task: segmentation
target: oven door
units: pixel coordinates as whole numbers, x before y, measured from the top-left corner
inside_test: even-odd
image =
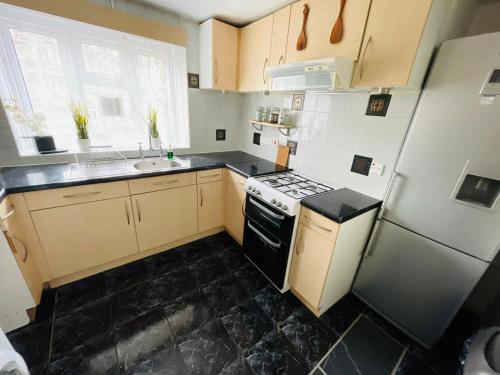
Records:
[[[245,225],[243,244],[243,249],[245,254],[275,285],[280,291],[284,286],[285,278],[291,242],[295,220],[295,216],[286,215],[275,209],[256,197],[247,194],[246,204]]]

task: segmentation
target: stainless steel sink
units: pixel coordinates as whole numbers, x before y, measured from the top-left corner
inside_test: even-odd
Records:
[[[184,164],[178,160],[156,159],[149,159],[147,160],[142,160],[133,164],[133,167],[137,170],[142,171],[146,171],[165,170],[179,168],[184,167]]]

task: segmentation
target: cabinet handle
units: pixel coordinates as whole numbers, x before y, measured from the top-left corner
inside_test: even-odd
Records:
[[[281,55],[278,62],[278,65],[282,64],[284,61],[284,57],[285,56]]]
[[[16,236],[12,235],[11,236],[9,232],[4,232],[10,245],[12,248],[13,253],[17,253],[17,249],[15,245],[13,240],[17,241],[18,242],[22,245],[24,252],[24,254],[22,260],[23,264],[27,262],[29,252],[28,247],[24,241],[20,238]]]
[[[138,218],[139,224],[141,221],[141,213],[138,200],[136,200],[136,206]]]
[[[127,221],[127,225],[130,225],[130,219],[128,206],[127,202],[124,202],[126,217]]]
[[[262,75],[263,73],[263,83],[266,84],[267,82],[266,66],[268,65],[268,58],[266,58],[264,63],[263,66]]]
[[[372,36],[370,35],[364,49],[361,59],[359,73],[359,78],[361,78],[363,77],[363,73],[365,60],[366,53],[369,46],[372,41]]]
[[[97,195],[101,193],[101,191],[93,191],[95,192],[81,193],[66,195],[61,196],[64,198],[78,198],[92,196]]]
[[[218,82],[218,69],[219,71],[218,61],[219,60],[215,59],[214,66],[214,81],[216,85]]]
[[[332,229],[322,226],[314,222],[310,217],[306,216],[303,217],[307,220],[306,221],[320,229],[330,232],[332,232]]]
[[[200,189],[200,207],[203,207],[203,192],[201,186]]]
[[[0,220],[3,221],[10,217],[11,216],[15,213],[15,207],[13,206],[11,206],[11,210],[4,216],[0,216]]]
[[[243,217],[246,217],[246,199],[244,199],[242,203],[241,209],[242,211]]]
[[[180,181],[177,179],[174,180],[161,181],[159,182],[153,183],[154,186],[159,186],[169,184],[175,183]]]
[[[303,231],[304,230],[300,230],[299,234],[298,235],[297,243],[295,247],[295,251],[296,255],[300,255],[302,253],[299,251],[299,247],[302,245]]]
[[[208,178],[217,177],[221,174],[218,173],[214,173],[216,174],[206,175],[199,176],[200,179]]]

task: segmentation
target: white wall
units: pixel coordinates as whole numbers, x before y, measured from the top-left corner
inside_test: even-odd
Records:
[[[345,186],[374,197],[382,198],[384,194],[411,119],[412,114],[418,98],[418,94],[393,95],[386,117],[365,116],[369,93],[351,93],[349,94],[306,94],[303,112],[296,113],[297,130],[289,139],[298,141],[297,155],[290,158],[290,166],[303,174],[340,187]],[[257,105],[290,107],[291,96],[247,94],[242,114],[242,127],[240,145],[242,150],[258,155],[273,161],[276,156],[276,147],[270,144],[265,144],[258,146],[252,144],[254,129],[246,122],[254,116]],[[382,176],[372,174],[365,176],[350,172],[353,158],[355,154],[372,157],[374,162],[385,165],[385,170]],[[287,139],[274,128],[264,128],[261,137],[262,143],[270,142],[274,139],[280,139],[284,143]]]
[[[239,145],[239,122],[243,100],[241,95],[233,93],[228,94],[212,91],[192,89],[188,89],[191,144],[190,150],[182,150],[182,153],[235,150]],[[187,58],[187,72],[194,73],[199,73],[199,61],[198,24],[164,11],[136,3],[122,0],[114,0],[117,9],[148,18],[174,26],[182,27],[188,33]],[[17,150],[4,110],[0,107],[0,166],[68,162],[74,161],[74,155],[55,155],[20,157]],[[215,131],[219,128],[226,128],[226,141],[215,141]],[[96,0],[95,2],[106,6],[110,5],[107,0]],[[137,156],[136,152],[124,153],[128,156]]]
[[[468,35],[475,35],[500,31],[500,1],[497,1],[489,3],[483,4],[477,7],[474,14],[470,27],[468,31]]]

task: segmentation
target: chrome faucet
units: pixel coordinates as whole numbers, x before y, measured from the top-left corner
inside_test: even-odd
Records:
[[[139,148],[139,154],[141,159],[144,160],[144,152],[142,148],[142,142],[138,142]]]

